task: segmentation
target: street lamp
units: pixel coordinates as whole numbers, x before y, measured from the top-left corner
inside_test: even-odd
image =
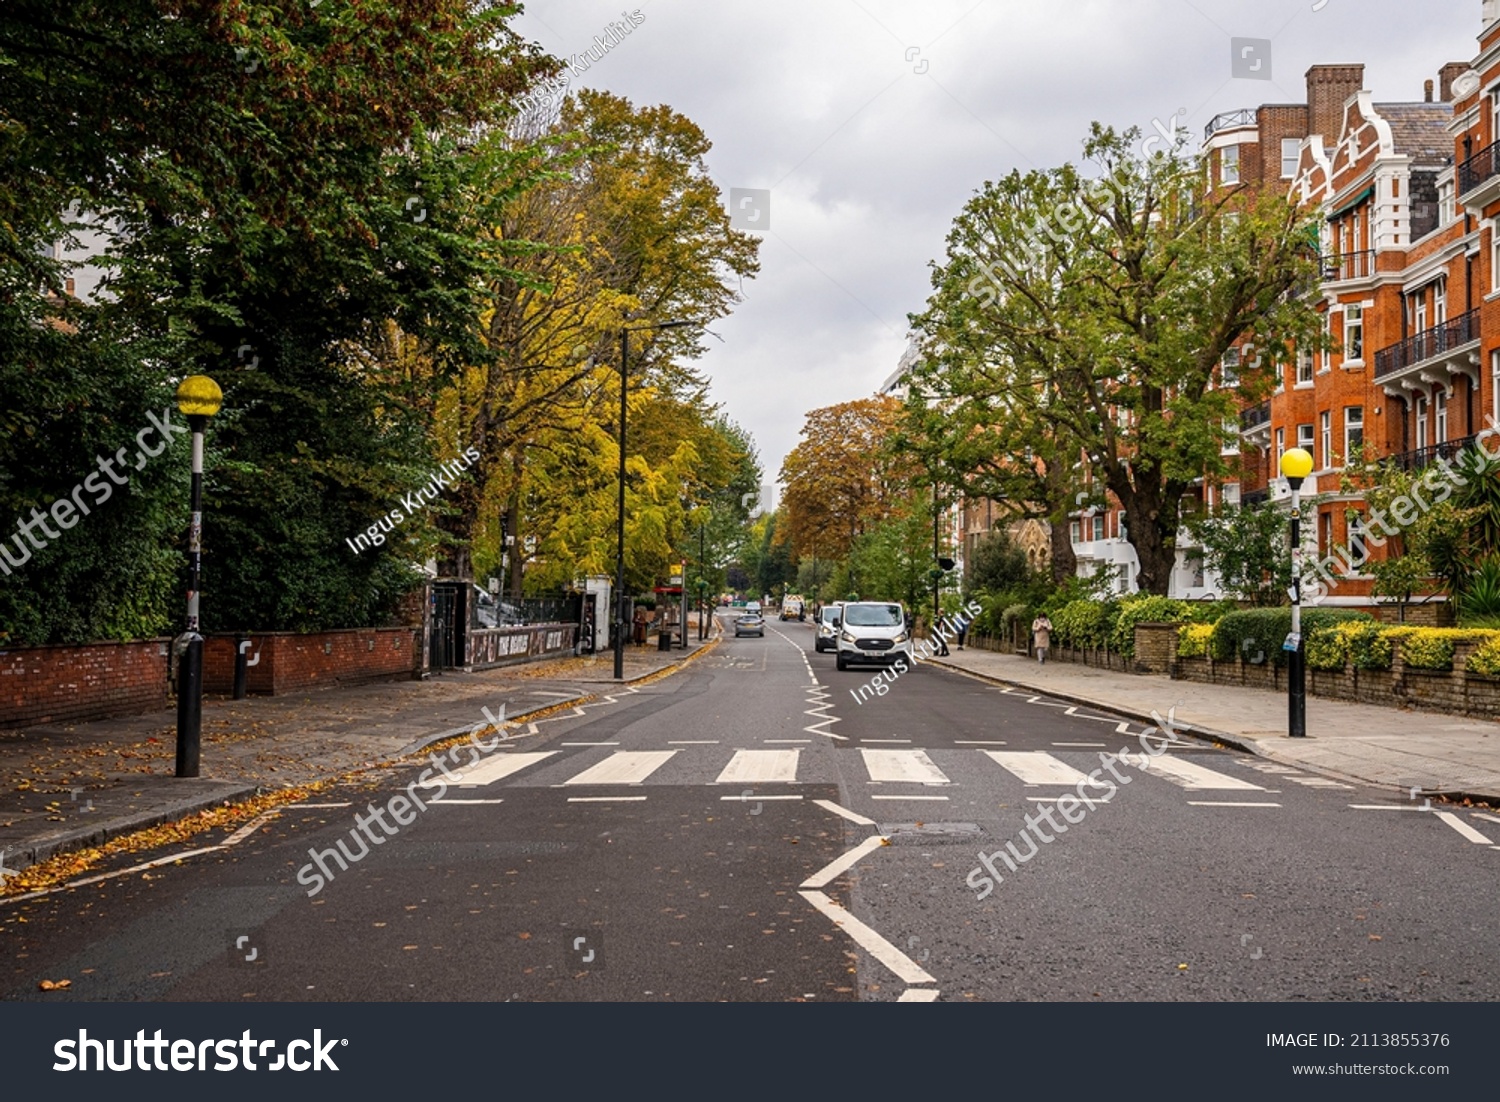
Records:
[[[1305,653],[1301,629],[1301,602],[1300,577],[1302,570],[1302,554],[1300,524],[1300,492],[1303,481],[1312,471],[1314,464],[1312,455],[1303,448],[1292,448],[1284,453],[1280,461],[1280,472],[1287,480],[1291,494],[1291,519],[1290,532],[1292,571],[1292,610],[1291,631],[1282,647],[1288,652],[1289,737],[1300,738],[1306,736],[1305,683]]]
[[[632,332],[684,327],[693,323],[683,320],[624,328],[620,332],[620,349],[621,395],[619,429],[618,504],[617,527],[617,569],[614,618],[616,624],[614,654],[614,678],[621,681],[624,676],[624,634],[628,625],[628,618],[625,614],[625,514],[626,482],[626,437],[628,402],[628,336]]]
[[[207,421],[221,409],[222,390],[210,377],[195,374],[184,379],[176,391],[178,409],[187,418],[191,434],[191,511],[188,554],[187,619],[185,631],[178,641],[180,653],[175,775],[181,779],[199,776],[202,707],[203,636],[199,632],[199,594],[201,559],[203,443]]]

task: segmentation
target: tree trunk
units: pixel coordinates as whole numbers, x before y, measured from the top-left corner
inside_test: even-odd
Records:
[[[1128,539],[1136,553],[1139,565],[1136,583],[1142,593],[1160,596],[1168,596],[1172,573],[1176,565],[1176,543],[1179,526],[1176,504],[1180,499],[1169,487],[1143,492],[1125,484],[1111,487],[1126,513]],[[1164,499],[1174,503],[1170,509],[1164,505]]]
[[[1077,559],[1072,543],[1070,527],[1066,513],[1061,520],[1049,524],[1049,536],[1051,552],[1051,570],[1053,583],[1060,584],[1069,577],[1077,576]]]

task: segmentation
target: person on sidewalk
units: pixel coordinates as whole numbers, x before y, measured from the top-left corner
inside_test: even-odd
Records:
[[[950,653],[947,643],[947,634],[949,630],[945,617],[940,617],[934,626],[931,636],[936,643],[935,657],[949,657]]]
[[[1052,623],[1045,613],[1041,613],[1034,621],[1031,629],[1033,634],[1035,650],[1040,664],[1045,664],[1047,653],[1050,647],[1050,635],[1053,628]]]

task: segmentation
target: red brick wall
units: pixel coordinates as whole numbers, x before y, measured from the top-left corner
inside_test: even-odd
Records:
[[[256,663],[247,667],[247,690],[253,694],[276,695],[316,688],[412,676],[415,666],[420,631],[410,628],[352,629],[312,634],[274,633],[252,634],[246,659]],[[235,642],[234,636],[211,636],[205,643],[205,692],[228,695],[233,690]]]
[[[0,652],[0,727],[19,727],[59,722],[80,722],[116,715],[140,714],[168,707],[168,640],[147,640],[122,643],[107,642],[80,646],[41,646]]]

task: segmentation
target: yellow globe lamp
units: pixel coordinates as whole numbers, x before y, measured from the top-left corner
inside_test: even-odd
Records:
[[[1295,489],[1311,474],[1314,464],[1313,456],[1304,448],[1291,448],[1284,453],[1280,461],[1280,472]]]
[[[200,375],[194,375],[184,378],[177,388],[176,395],[178,409],[184,416],[191,417],[197,416],[211,417],[217,414],[222,406],[223,395],[220,386],[208,376]]]

